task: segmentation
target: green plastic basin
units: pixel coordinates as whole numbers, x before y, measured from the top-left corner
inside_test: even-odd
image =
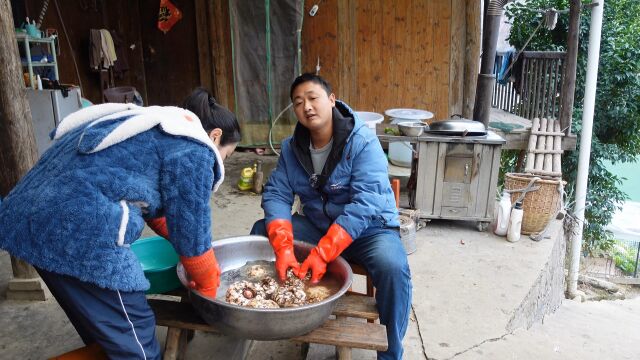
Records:
[[[131,248],[141,263],[145,276],[151,284],[150,288],[145,292],[148,294],[158,294],[165,293],[180,287],[181,285],[176,272],[176,266],[179,261],[179,258],[172,245],[165,239],[159,236],[140,239],[131,244]]]

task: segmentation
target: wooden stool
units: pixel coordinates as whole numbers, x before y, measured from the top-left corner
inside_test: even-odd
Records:
[[[366,293],[362,295],[373,297],[375,293],[372,280],[368,273],[364,267],[356,263],[352,263],[350,262],[349,264],[351,267],[353,274],[365,276],[366,280]],[[358,294],[358,292],[355,292],[351,289],[349,289],[349,292]]]
[[[351,360],[351,349],[356,348],[380,351],[385,351],[388,347],[386,329],[384,325],[366,322],[356,322],[345,317],[365,319],[373,322],[379,317],[375,303],[375,299],[371,297],[354,295],[346,295],[338,300],[333,312],[337,319],[329,319],[320,327],[307,334],[290,339],[297,342],[322,344],[336,346],[336,351],[341,360]],[[184,339],[186,331],[195,330],[218,333],[216,328],[208,324],[198,315],[189,303],[154,298],[147,301],[156,315],[156,325],[161,326],[168,326],[166,346],[165,344],[164,359],[173,359],[184,358],[187,343]],[[308,350],[308,346],[303,346],[303,351]]]
[[[48,360],[107,360],[108,358],[100,346],[96,342],[86,346],[60,355],[54,356]]]
[[[366,280],[366,293],[364,294],[353,291],[350,287],[348,293],[352,294],[365,295],[368,297],[374,297],[375,291],[373,284],[372,279],[364,267],[358,264],[354,263],[349,263],[354,274],[359,275],[365,276]],[[367,319],[367,322],[372,323],[376,320],[374,319]],[[375,299],[374,302],[375,304]]]

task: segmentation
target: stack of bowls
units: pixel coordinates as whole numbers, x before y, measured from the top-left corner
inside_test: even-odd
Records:
[[[414,109],[397,108],[384,111],[386,115],[391,118],[391,124],[397,124],[405,122],[409,122],[413,123],[417,122],[426,124],[426,121],[433,118],[433,113],[424,110]],[[413,152],[411,143],[404,141],[389,142],[389,159],[392,164],[403,167],[411,167]]]

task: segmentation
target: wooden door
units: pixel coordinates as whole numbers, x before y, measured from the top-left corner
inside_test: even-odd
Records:
[[[171,0],[182,11],[182,18],[165,34],[157,28],[159,1],[139,1],[140,17],[140,24],[143,52],[148,105],[181,105],[182,101],[195,87],[200,86],[200,80],[196,26],[195,4],[193,0]]]

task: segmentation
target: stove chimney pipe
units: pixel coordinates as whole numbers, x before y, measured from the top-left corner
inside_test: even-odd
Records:
[[[490,117],[492,94],[495,81],[494,69],[496,52],[500,23],[504,6],[514,0],[484,0],[489,2],[486,14],[484,15],[483,32],[482,49],[481,68],[478,77],[473,115],[473,119],[482,122],[488,128]]]

